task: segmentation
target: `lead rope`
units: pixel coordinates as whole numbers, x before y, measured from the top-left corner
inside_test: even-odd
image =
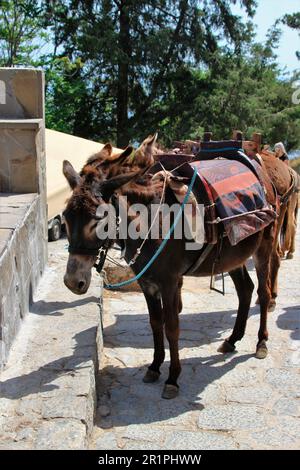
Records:
[[[128,262],[128,265],[131,266],[136,262],[136,260],[140,254],[142,249],[144,245],[148,239],[149,234],[150,234],[156,220],[160,211],[162,203],[163,203],[165,194],[167,177],[165,174],[164,179],[163,188],[161,197],[159,205],[149,229],[143,241],[139,247],[140,248],[137,248],[136,252],[132,259]]]
[[[132,278],[115,284],[107,284],[104,278],[104,287],[107,289],[112,289],[122,287],[130,284],[140,279],[144,273],[148,270],[162,251],[173,233],[178,222],[181,216],[185,206],[190,196],[192,189],[194,185],[197,174],[197,170],[194,166],[194,172],[187,192],[182,203],[179,211],[175,218],[173,223],[167,234],[158,249],[152,257],[140,272]]]

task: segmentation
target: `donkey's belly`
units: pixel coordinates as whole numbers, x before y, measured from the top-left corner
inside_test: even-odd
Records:
[[[247,259],[251,257],[258,247],[261,241],[262,233],[257,233],[242,241],[235,246],[231,246],[227,238],[224,239],[221,253],[218,261],[215,266],[214,272],[217,274],[224,272],[228,272],[233,270],[240,266],[244,265]],[[200,277],[209,276],[211,275],[213,266],[217,256],[217,246],[215,246],[204,262],[199,267],[194,273],[190,274],[190,276]]]

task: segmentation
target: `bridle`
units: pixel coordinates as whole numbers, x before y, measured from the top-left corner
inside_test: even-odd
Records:
[[[75,245],[69,244],[68,251],[70,254],[77,255],[82,255],[93,256],[97,257],[94,267],[99,274],[102,270],[107,256],[108,251],[111,245],[112,241],[107,237],[104,241],[100,248],[94,248],[76,247]],[[118,208],[118,204],[115,204],[116,196],[112,195],[111,201],[114,206],[116,210],[116,234],[118,234],[121,221]]]

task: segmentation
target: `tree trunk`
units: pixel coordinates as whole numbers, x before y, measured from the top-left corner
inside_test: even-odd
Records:
[[[120,27],[119,34],[119,47],[118,70],[117,102],[117,146],[122,148],[128,145],[129,141],[128,118],[128,103],[129,69],[130,47],[130,36],[129,13],[128,15],[129,7],[129,2],[125,0],[121,0],[119,8],[119,23]]]

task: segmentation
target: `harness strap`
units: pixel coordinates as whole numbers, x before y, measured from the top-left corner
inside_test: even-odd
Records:
[[[97,256],[99,251],[99,249],[91,248],[80,248],[74,247],[71,245],[69,245],[68,248],[68,252],[71,254],[85,255],[92,256]]]
[[[183,274],[184,275],[189,275],[193,273],[198,269],[208,256],[210,252],[211,252],[215,245],[213,244],[207,244],[203,250],[202,251],[200,255],[196,260]]]

